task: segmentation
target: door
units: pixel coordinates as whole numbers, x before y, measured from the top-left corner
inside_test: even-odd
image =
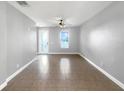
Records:
[[[48,30],[39,30],[39,53],[42,54],[47,54],[48,52],[49,45],[48,44],[48,39],[49,41],[48,37],[49,39]]]

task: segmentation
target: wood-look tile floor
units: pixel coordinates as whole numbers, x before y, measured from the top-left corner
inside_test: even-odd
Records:
[[[93,90],[106,91],[110,90],[112,91],[119,90],[123,90],[113,82],[100,72],[92,66],[84,59],[78,55],[68,55],[62,54],[64,55],[39,55],[36,61],[35,61],[24,70],[8,83],[8,85],[2,90],[5,91],[45,91],[67,91],[83,91],[90,90],[95,91]]]

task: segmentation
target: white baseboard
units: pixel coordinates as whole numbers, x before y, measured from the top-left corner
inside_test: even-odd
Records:
[[[36,60],[36,57],[33,59],[28,63],[22,67],[10,76],[6,79],[6,82],[8,82],[21,72],[27,67],[34,61]]]
[[[82,57],[88,62],[101,72],[110,79],[123,89],[124,89],[124,84],[111,75],[101,68],[95,64],[90,60],[83,55],[82,54],[78,54]]]
[[[8,77],[4,83],[0,85],[0,90],[2,90],[7,84],[10,80],[11,80],[17,75],[21,72],[33,62],[36,60],[36,57],[33,59],[25,65],[23,66],[14,73]]]
[[[7,82],[5,82],[0,85],[0,90],[1,90],[5,87],[7,86]]]
[[[47,53],[38,53],[38,55],[43,54],[80,54],[77,52],[51,52]]]

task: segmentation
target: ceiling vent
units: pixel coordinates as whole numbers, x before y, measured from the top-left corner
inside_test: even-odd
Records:
[[[25,1],[16,1],[19,5],[24,7],[28,7],[30,5]]]

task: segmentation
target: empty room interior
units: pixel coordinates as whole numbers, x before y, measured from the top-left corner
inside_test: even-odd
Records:
[[[0,1],[0,90],[3,91],[123,91],[124,89],[124,1]]]

